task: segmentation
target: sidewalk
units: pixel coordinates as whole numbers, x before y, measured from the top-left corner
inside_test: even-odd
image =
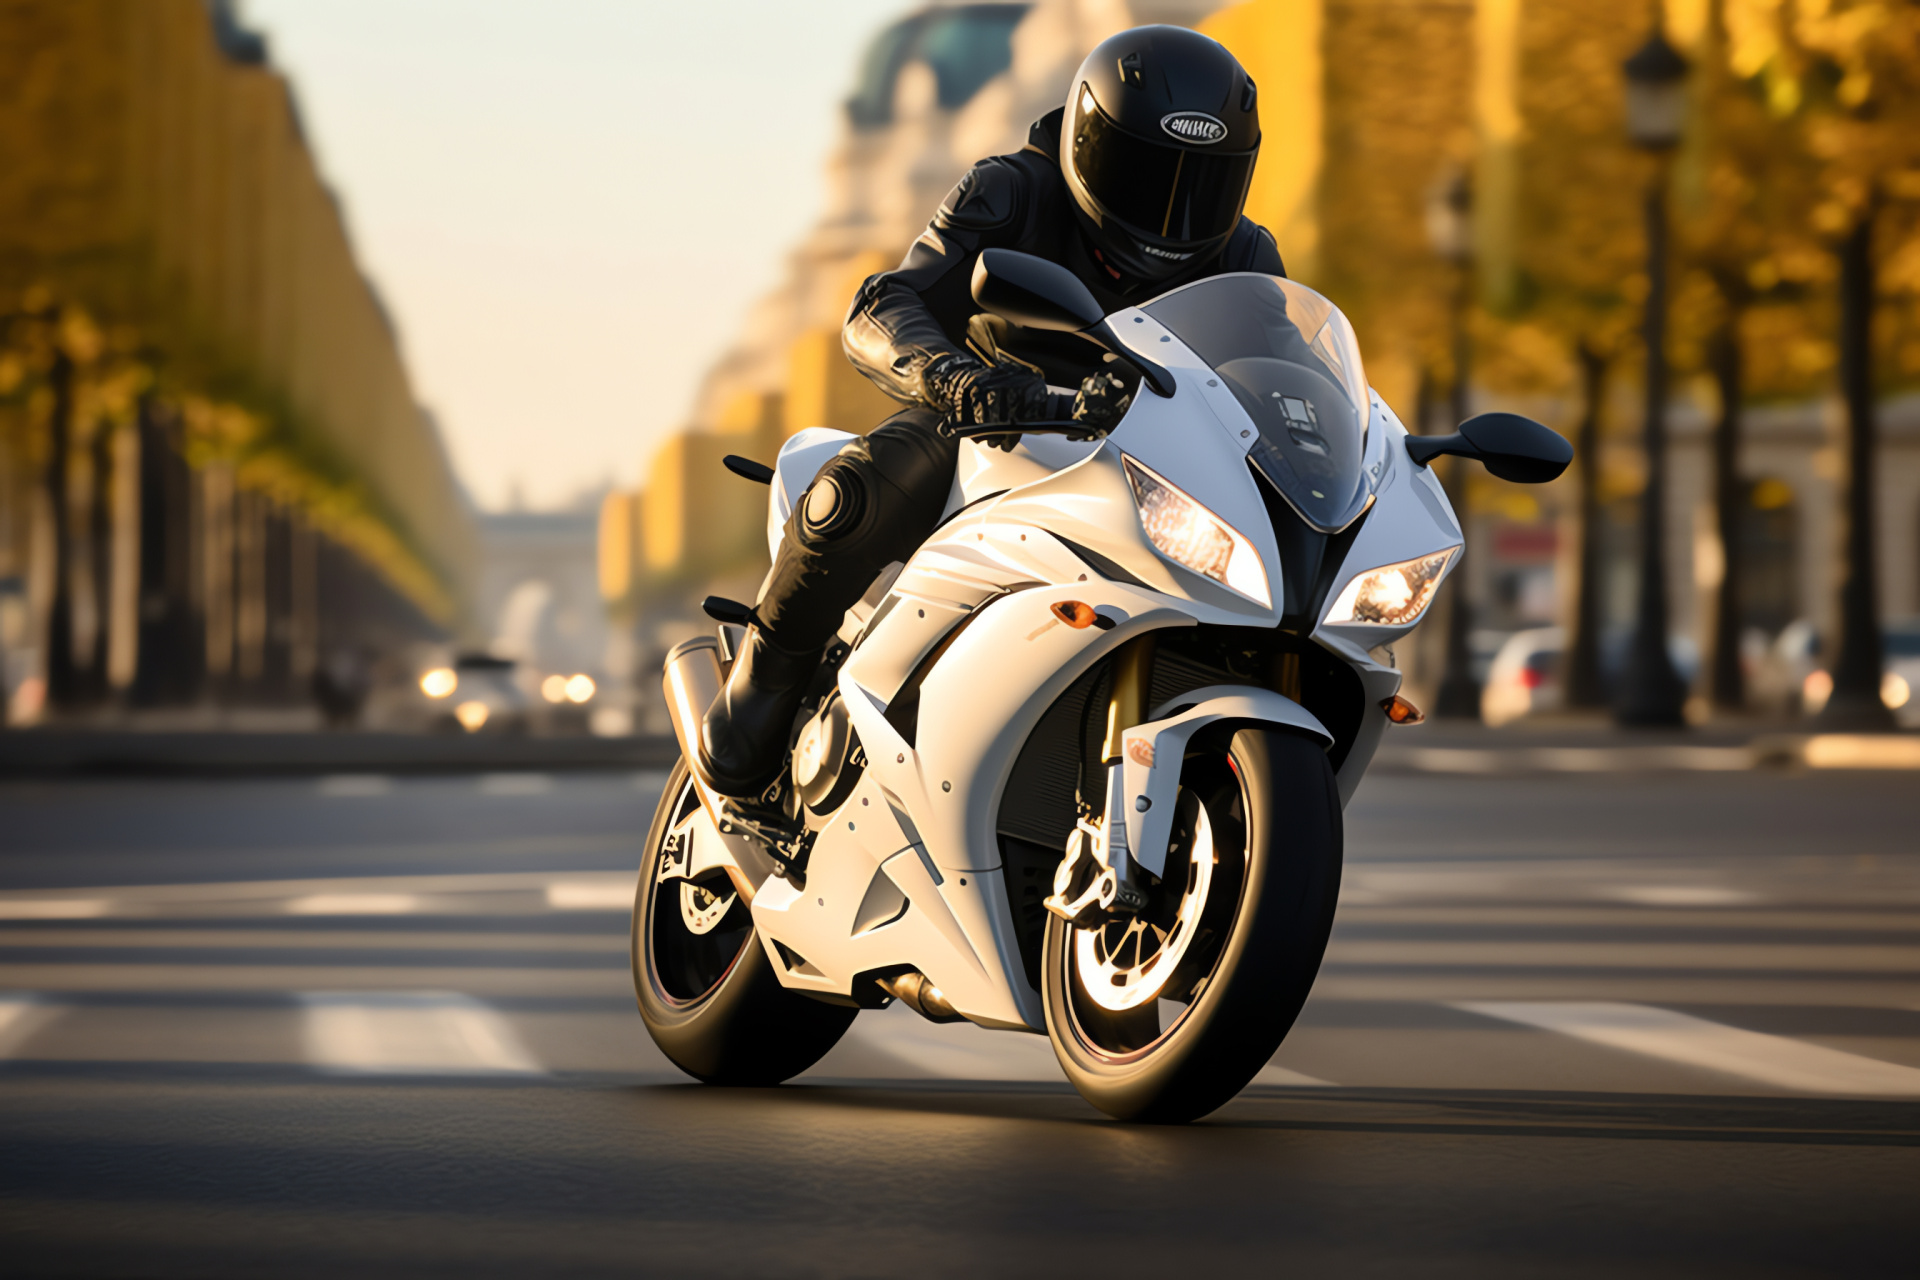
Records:
[[[305,775],[335,773],[445,773],[521,771],[664,769],[677,759],[678,747],[671,737],[518,737],[346,732],[136,731],[101,728],[35,728],[0,732],[0,778],[43,777],[66,775]]]
[[[1797,730],[1792,722],[1724,722],[1673,730],[1627,730],[1596,719],[1493,728],[1470,723],[1440,722],[1405,728],[1389,727],[1372,767],[1383,772],[1486,774],[1647,772],[1727,772],[1762,768],[1816,769],[1920,770],[1920,734],[1861,735],[1813,734]]]

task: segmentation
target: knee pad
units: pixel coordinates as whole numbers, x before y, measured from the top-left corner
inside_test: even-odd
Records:
[[[860,528],[873,505],[869,482],[856,465],[836,459],[823,469],[802,498],[799,514],[799,530],[803,542],[811,549],[824,549],[844,543]]]

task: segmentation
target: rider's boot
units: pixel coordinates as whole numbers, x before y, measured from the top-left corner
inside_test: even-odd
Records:
[[[821,650],[793,653],[779,647],[757,625],[749,629],[722,690],[706,716],[701,732],[700,751],[703,770],[716,792],[744,800],[760,795],[775,779],[784,763],[788,736],[810,677],[819,665]]]
[[[936,524],[952,484],[957,443],[937,432],[938,416],[922,408],[902,411],[830,459],[796,505],[753,613],[756,619],[719,695],[708,712],[701,732],[700,765],[716,790],[735,799],[754,799],[776,779],[784,762],[795,715],[825,647],[842,625],[846,613],[889,562],[907,557]]]

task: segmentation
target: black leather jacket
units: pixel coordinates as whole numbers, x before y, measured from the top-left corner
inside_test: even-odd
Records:
[[[853,364],[890,396],[908,403],[927,403],[923,372],[932,360],[968,347],[968,319],[980,313],[969,292],[973,265],[980,250],[1005,247],[1045,258],[1071,269],[1110,313],[1199,278],[1236,271],[1286,275],[1273,235],[1243,216],[1221,251],[1169,279],[1128,287],[1095,258],[1056,159],[1064,109],[1057,109],[1031,126],[1027,145],[1018,153],[981,160],[959,181],[897,268],[868,277],[856,294],[843,330],[843,347]],[[1099,362],[1099,352],[1076,336],[1017,331],[1007,350],[1039,366],[1056,385],[1071,386]]]

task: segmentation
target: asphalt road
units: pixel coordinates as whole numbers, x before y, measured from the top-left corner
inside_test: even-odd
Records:
[[[1912,775],[1669,772],[1528,777],[1395,773],[1370,778],[1348,814],[1348,868],[1336,936],[1313,1001],[1272,1065],[1238,1101],[1189,1129],[1136,1128],[1107,1121],[1068,1090],[1041,1038],[928,1025],[901,1009],[866,1015],[818,1069],[778,1091],[710,1091],[679,1078],[650,1045],[631,1003],[625,933],[636,847],[661,782],[658,774],[0,783],[0,1270],[10,1275],[1038,1275],[1290,1272],[1312,1275],[1915,1274],[1920,1261],[1920,785]]]

